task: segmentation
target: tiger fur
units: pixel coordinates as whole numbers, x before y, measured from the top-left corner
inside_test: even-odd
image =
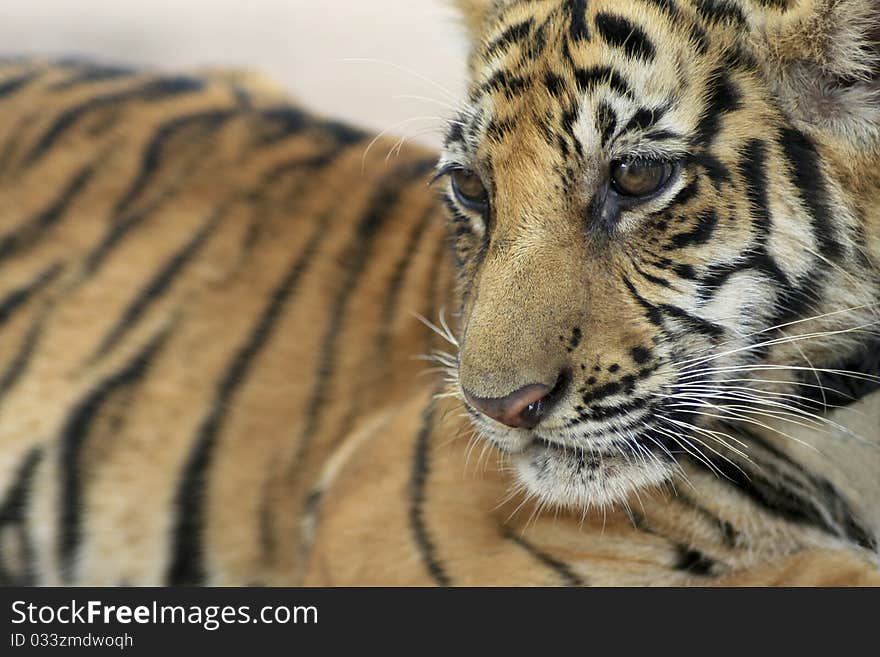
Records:
[[[876,332],[880,250],[877,84],[880,9],[873,1],[595,0],[460,0],[473,45],[470,88],[439,155],[411,145],[386,159],[396,143],[302,111],[268,83],[246,76],[173,76],[72,61],[9,60],[0,67],[0,549],[0,581],[7,584],[192,585],[879,585],[880,485],[880,345]],[[630,154],[674,162],[667,187],[646,203],[609,208],[608,166]],[[476,408],[529,384],[550,390],[536,426],[506,426]],[[482,212],[464,207],[453,177],[486,186]],[[426,371],[425,354],[438,361],[441,372]]]

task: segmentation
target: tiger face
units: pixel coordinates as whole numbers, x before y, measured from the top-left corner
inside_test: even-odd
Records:
[[[705,452],[738,451],[734,425],[760,421],[753,409],[793,396],[807,363],[818,366],[859,346],[847,330],[865,320],[877,298],[877,212],[869,200],[877,191],[877,20],[863,22],[869,3],[812,1],[761,3],[672,0],[503,0],[462,2],[474,38],[468,95],[450,125],[439,167],[459,269],[460,311],[457,389],[479,433],[510,458],[524,487],[552,504],[582,507],[619,501],[641,487],[661,484],[674,476],[682,461]]]

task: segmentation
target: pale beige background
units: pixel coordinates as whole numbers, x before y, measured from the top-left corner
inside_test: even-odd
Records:
[[[446,0],[114,0],[0,0],[0,54],[34,53],[58,55],[88,55],[113,62],[144,64],[173,69],[220,65],[253,68],[278,79],[307,105],[375,129],[392,128],[396,134],[408,134],[437,145],[441,119],[452,114],[448,104],[454,102],[462,86],[466,48],[463,32]],[[378,59],[386,63],[341,61],[350,58]],[[432,101],[394,96],[426,96]],[[413,70],[413,74],[402,72],[397,66]]]

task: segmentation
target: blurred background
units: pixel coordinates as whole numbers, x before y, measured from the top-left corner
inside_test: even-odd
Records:
[[[439,144],[442,118],[448,118],[463,86],[466,51],[465,34],[447,0],[220,0],[0,0],[0,55],[33,54],[61,56],[84,55],[112,63],[145,65],[166,69],[190,69],[207,66],[253,69],[276,79],[309,107],[371,128],[409,136],[435,146]]]

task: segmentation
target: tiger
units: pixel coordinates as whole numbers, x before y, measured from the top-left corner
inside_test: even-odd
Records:
[[[880,297],[880,5],[863,0],[455,0],[470,45],[467,91],[455,106],[439,152],[312,114],[270,81],[254,75],[211,72],[182,75],[73,60],[7,59],[0,66],[0,488],[0,582],[6,585],[423,586],[880,586],[880,341],[876,330]]]

